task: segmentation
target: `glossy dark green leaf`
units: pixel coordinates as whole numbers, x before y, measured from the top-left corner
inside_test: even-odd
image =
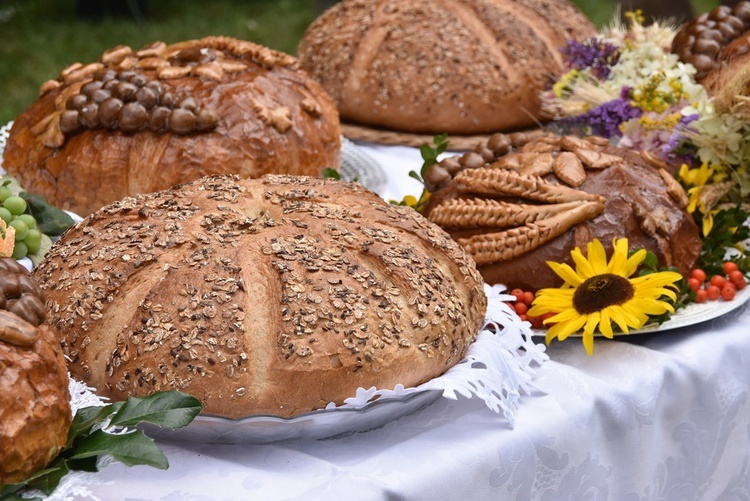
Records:
[[[67,446],[71,446],[76,437],[85,436],[89,434],[94,426],[99,423],[105,418],[118,410],[123,405],[123,401],[105,406],[93,406],[81,408],[77,411],[68,433],[68,439]]]
[[[49,204],[42,198],[31,193],[22,191],[18,194],[27,202],[27,211],[37,220],[37,227],[41,233],[51,236],[59,236],[67,229],[74,224],[74,220],[65,212]]]
[[[202,407],[200,401],[194,397],[177,391],[159,392],[146,397],[129,397],[112,418],[111,426],[134,426],[142,422],[154,424],[161,427],[178,428],[186,426],[197,416]]]
[[[26,479],[26,485],[37,489],[47,495],[52,494],[57,487],[64,476],[69,473],[70,470],[64,461],[57,461],[45,469],[37,472],[30,477]]]
[[[156,445],[153,440],[141,432],[135,432],[117,435],[106,433],[101,430],[97,430],[77,443],[75,453],[69,458],[73,460],[108,455],[128,466],[139,465],[146,465],[165,470],[168,466],[167,458]]]

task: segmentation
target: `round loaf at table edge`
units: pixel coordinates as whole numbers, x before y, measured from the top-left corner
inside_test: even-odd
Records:
[[[37,284],[28,276],[28,272],[20,263],[9,257],[0,257],[0,486],[20,482],[49,464],[65,445],[72,420],[66,363],[58,340],[47,326],[41,323],[44,311],[42,294]]]

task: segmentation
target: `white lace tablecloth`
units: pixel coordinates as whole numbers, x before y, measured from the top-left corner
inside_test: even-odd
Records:
[[[96,498],[106,500],[395,500],[588,500],[650,501],[655,500],[750,500],[750,308],[746,306],[711,321],[656,334],[630,336],[611,341],[597,339],[594,356],[588,357],[579,341],[555,342],[546,350],[551,360],[538,367],[534,383],[539,390],[522,396],[514,413],[515,425],[487,408],[482,399],[440,399],[423,409],[377,429],[332,440],[308,440],[266,445],[227,445],[160,442],[171,464],[167,471],[113,464],[94,476],[75,499]],[[419,153],[411,149],[372,147],[366,150],[381,163],[389,178],[382,196],[399,200],[405,193],[418,194],[419,185],[402,184],[409,170],[420,170]]]

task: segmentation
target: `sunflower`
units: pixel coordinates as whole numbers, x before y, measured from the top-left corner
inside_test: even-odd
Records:
[[[682,277],[679,273],[667,271],[631,278],[647,255],[647,250],[640,249],[628,257],[628,238],[613,240],[614,251],[609,263],[602,243],[596,239],[588,244],[586,257],[577,246],[570,254],[576,266],[575,271],[570,265],[552,262],[546,262],[565,282],[561,288],[540,289],[528,313],[531,317],[550,313],[556,313],[543,322],[551,325],[545,338],[548,345],[555,337],[561,341],[583,328],[583,343],[589,356],[593,353],[594,334],[595,328],[608,339],[613,337],[613,321],[626,335],[630,328],[637,329],[642,327],[651,315],[660,315],[666,312],[674,313],[674,307],[669,302],[659,299],[665,296],[675,302],[677,294],[671,289]]]

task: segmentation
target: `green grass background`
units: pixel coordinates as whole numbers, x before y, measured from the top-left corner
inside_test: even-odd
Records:
[[[140,21],[123,18],[106,18],[98,22],[82,20],[75,13],[76,0],[0,0],[0,125],[10,121],[34,101],[41,83],[58,75],[60,70],[74,62],[90,62],[98,59],[103,51],[112,46],[124,44],[137,49],[155,40],[171,42],[210,35],[224,35],[250,40],[289,53],[294,53],[299,39],[306,28],[319,13],[324,2],[317,0],[150,0],[147,19]],[[613,19],[616,3],[612,0],[573,0],[598,27]],[[718,0],[693,0],[695,13],[708,10],[718,4]]]

